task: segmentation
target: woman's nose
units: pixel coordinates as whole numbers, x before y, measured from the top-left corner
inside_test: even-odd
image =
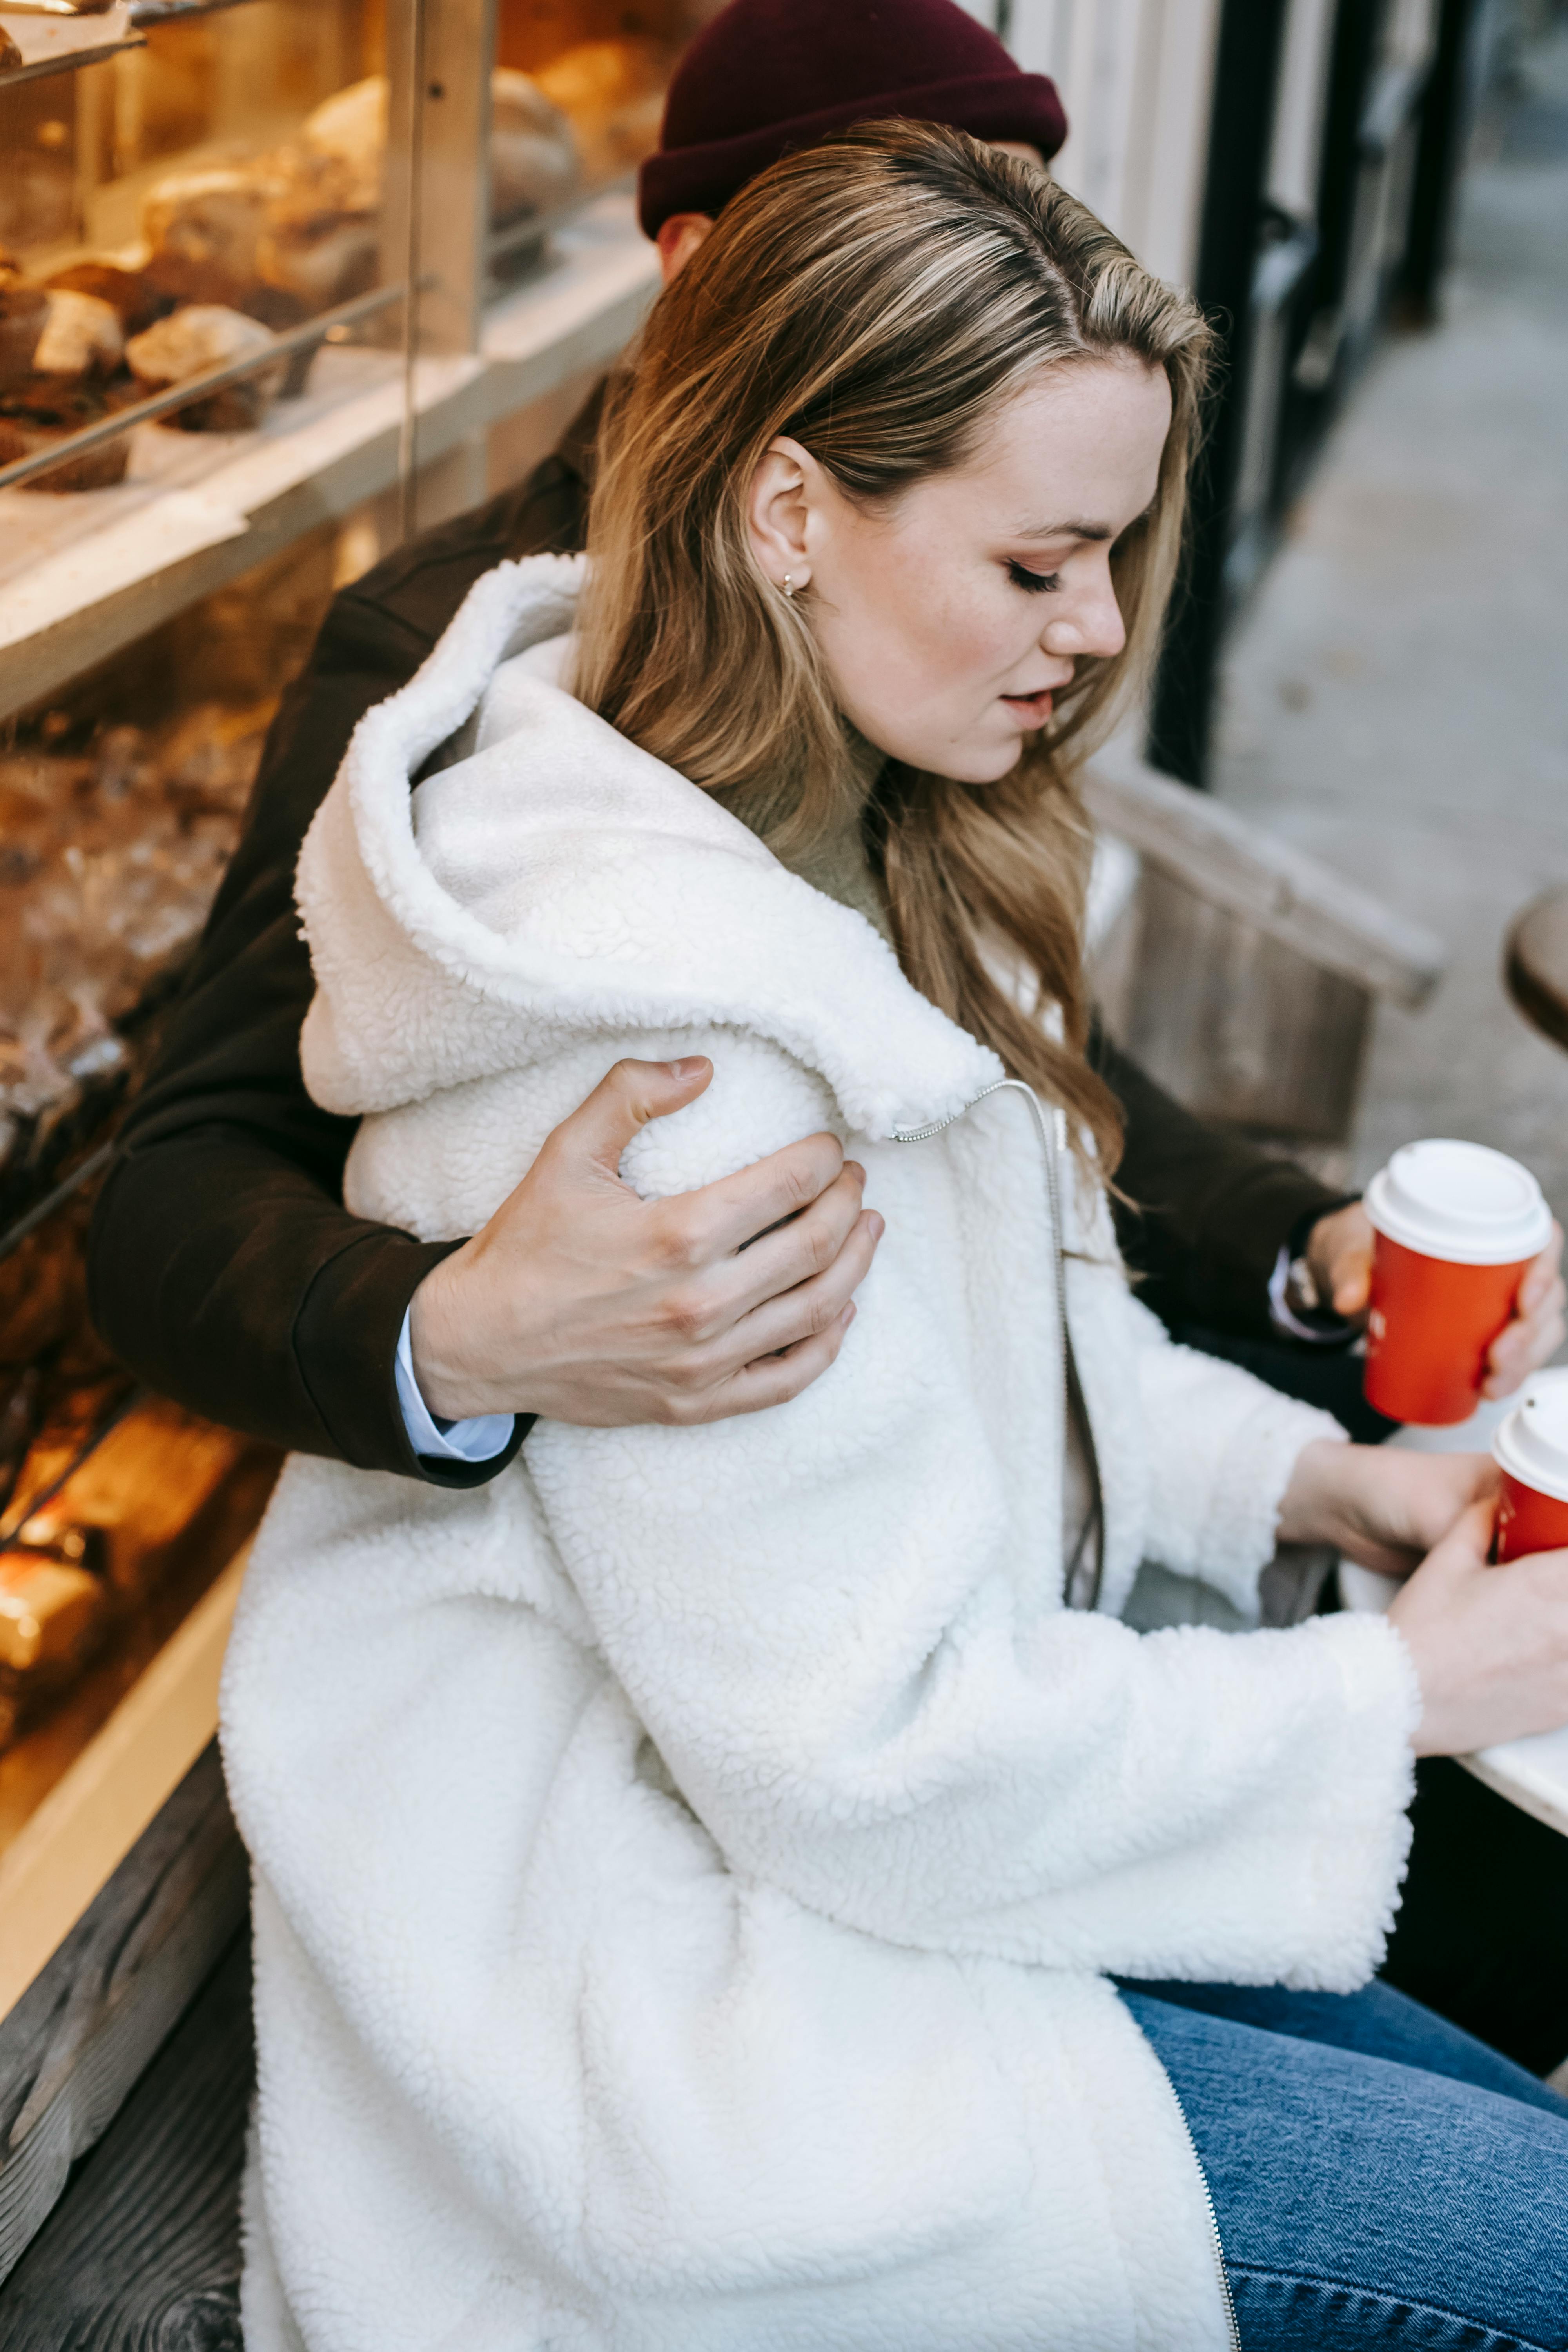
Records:
[[[1126,641],[1126,630],[1113,588],[1108,577],[1100,590],[1083,594],[1068,612],[1055,612],[1039,639],[1044,652],[1058,656],[1093,656],[1110,659],[1121,652]]]

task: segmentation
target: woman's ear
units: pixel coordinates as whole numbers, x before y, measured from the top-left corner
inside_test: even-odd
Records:
[[[764,576],[790,594],[807,586],[811,574],[811,552],[817,535],[816,509],[820,500],[820,469],[802,446],[783,436],[768,446],[753,474],[748,506],[748,522],[752,551]]]

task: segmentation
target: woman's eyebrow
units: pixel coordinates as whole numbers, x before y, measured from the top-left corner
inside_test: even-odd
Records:
[[[1152,510],[1155,501],[1152,501],[1126,525],[1113,526],[1101,522],[1068,519],[1046,525],[1027,525],[1020,527],[1015,535],[1017,539],[1047,541],[1066,536],[1090,542],[1102,542],[1115,540],[1136,522],[1144,520]]]
[[[1045,525],[1021,527],[1015,535],[1024,540],[1047,540],[1063,537],[1071,537],[1089,541],[1101,541],[1112,539],[1118,534],[1112,528],[1103,523],[1077,520],[1065,520]]]

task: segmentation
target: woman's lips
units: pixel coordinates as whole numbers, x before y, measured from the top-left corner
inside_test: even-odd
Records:
[[[1032,695],[1005,695],[1001,698],[1007,706],[1033,725],[1039,725],[1051,717],[1054,705],[1053,690],[1043,688]]]

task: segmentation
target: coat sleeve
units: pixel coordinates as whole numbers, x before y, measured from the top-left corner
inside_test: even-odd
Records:
[[[1245,1615],[1257,1616],[1258,1574],[1275,1551],[1279,1508],[1296,1460],[1309,1442],[1346,1443],[1345,1432],[1331,1415],[1281,1394],[1232,1363],[1173,1342],[1155,1316],[1138,1300],[1125,1302],[1137,1354],[1139,1399],[1146,1434],[1150,1555],[1178,1574],[1198,1578],[1224,1594]]]
[[[732,1870],[773,1885],[841,1923],[900,1946],[1141,1975],[1352,1988],[1377,1965],[1403,1864],[1417,1688],[1404,1643],[1383,1621],[1344,1617],[1236,1637],[1189,1626],[1142,1637],[1112,1619],[1059,1609],[1056,1530],[1016,1523],[1007,1465],[994,1458],[973,1394],[976,1375],[942,1314],[942,1237],[911,1195],[897,1205],[837,1365],[797,1401],[769,1413],[694,1430],[583,1431],[540,1425],[527,1464],[596,1636],[673,1781]],[[727,1157],[739,1165],[777,1139],[763,1129],[733,1137]],[[820,1122],[820,1105],[802,1091],[781,1122],[797,1132]],[[695,1034],[679,1045],[734,1064],[735,1039]]]

